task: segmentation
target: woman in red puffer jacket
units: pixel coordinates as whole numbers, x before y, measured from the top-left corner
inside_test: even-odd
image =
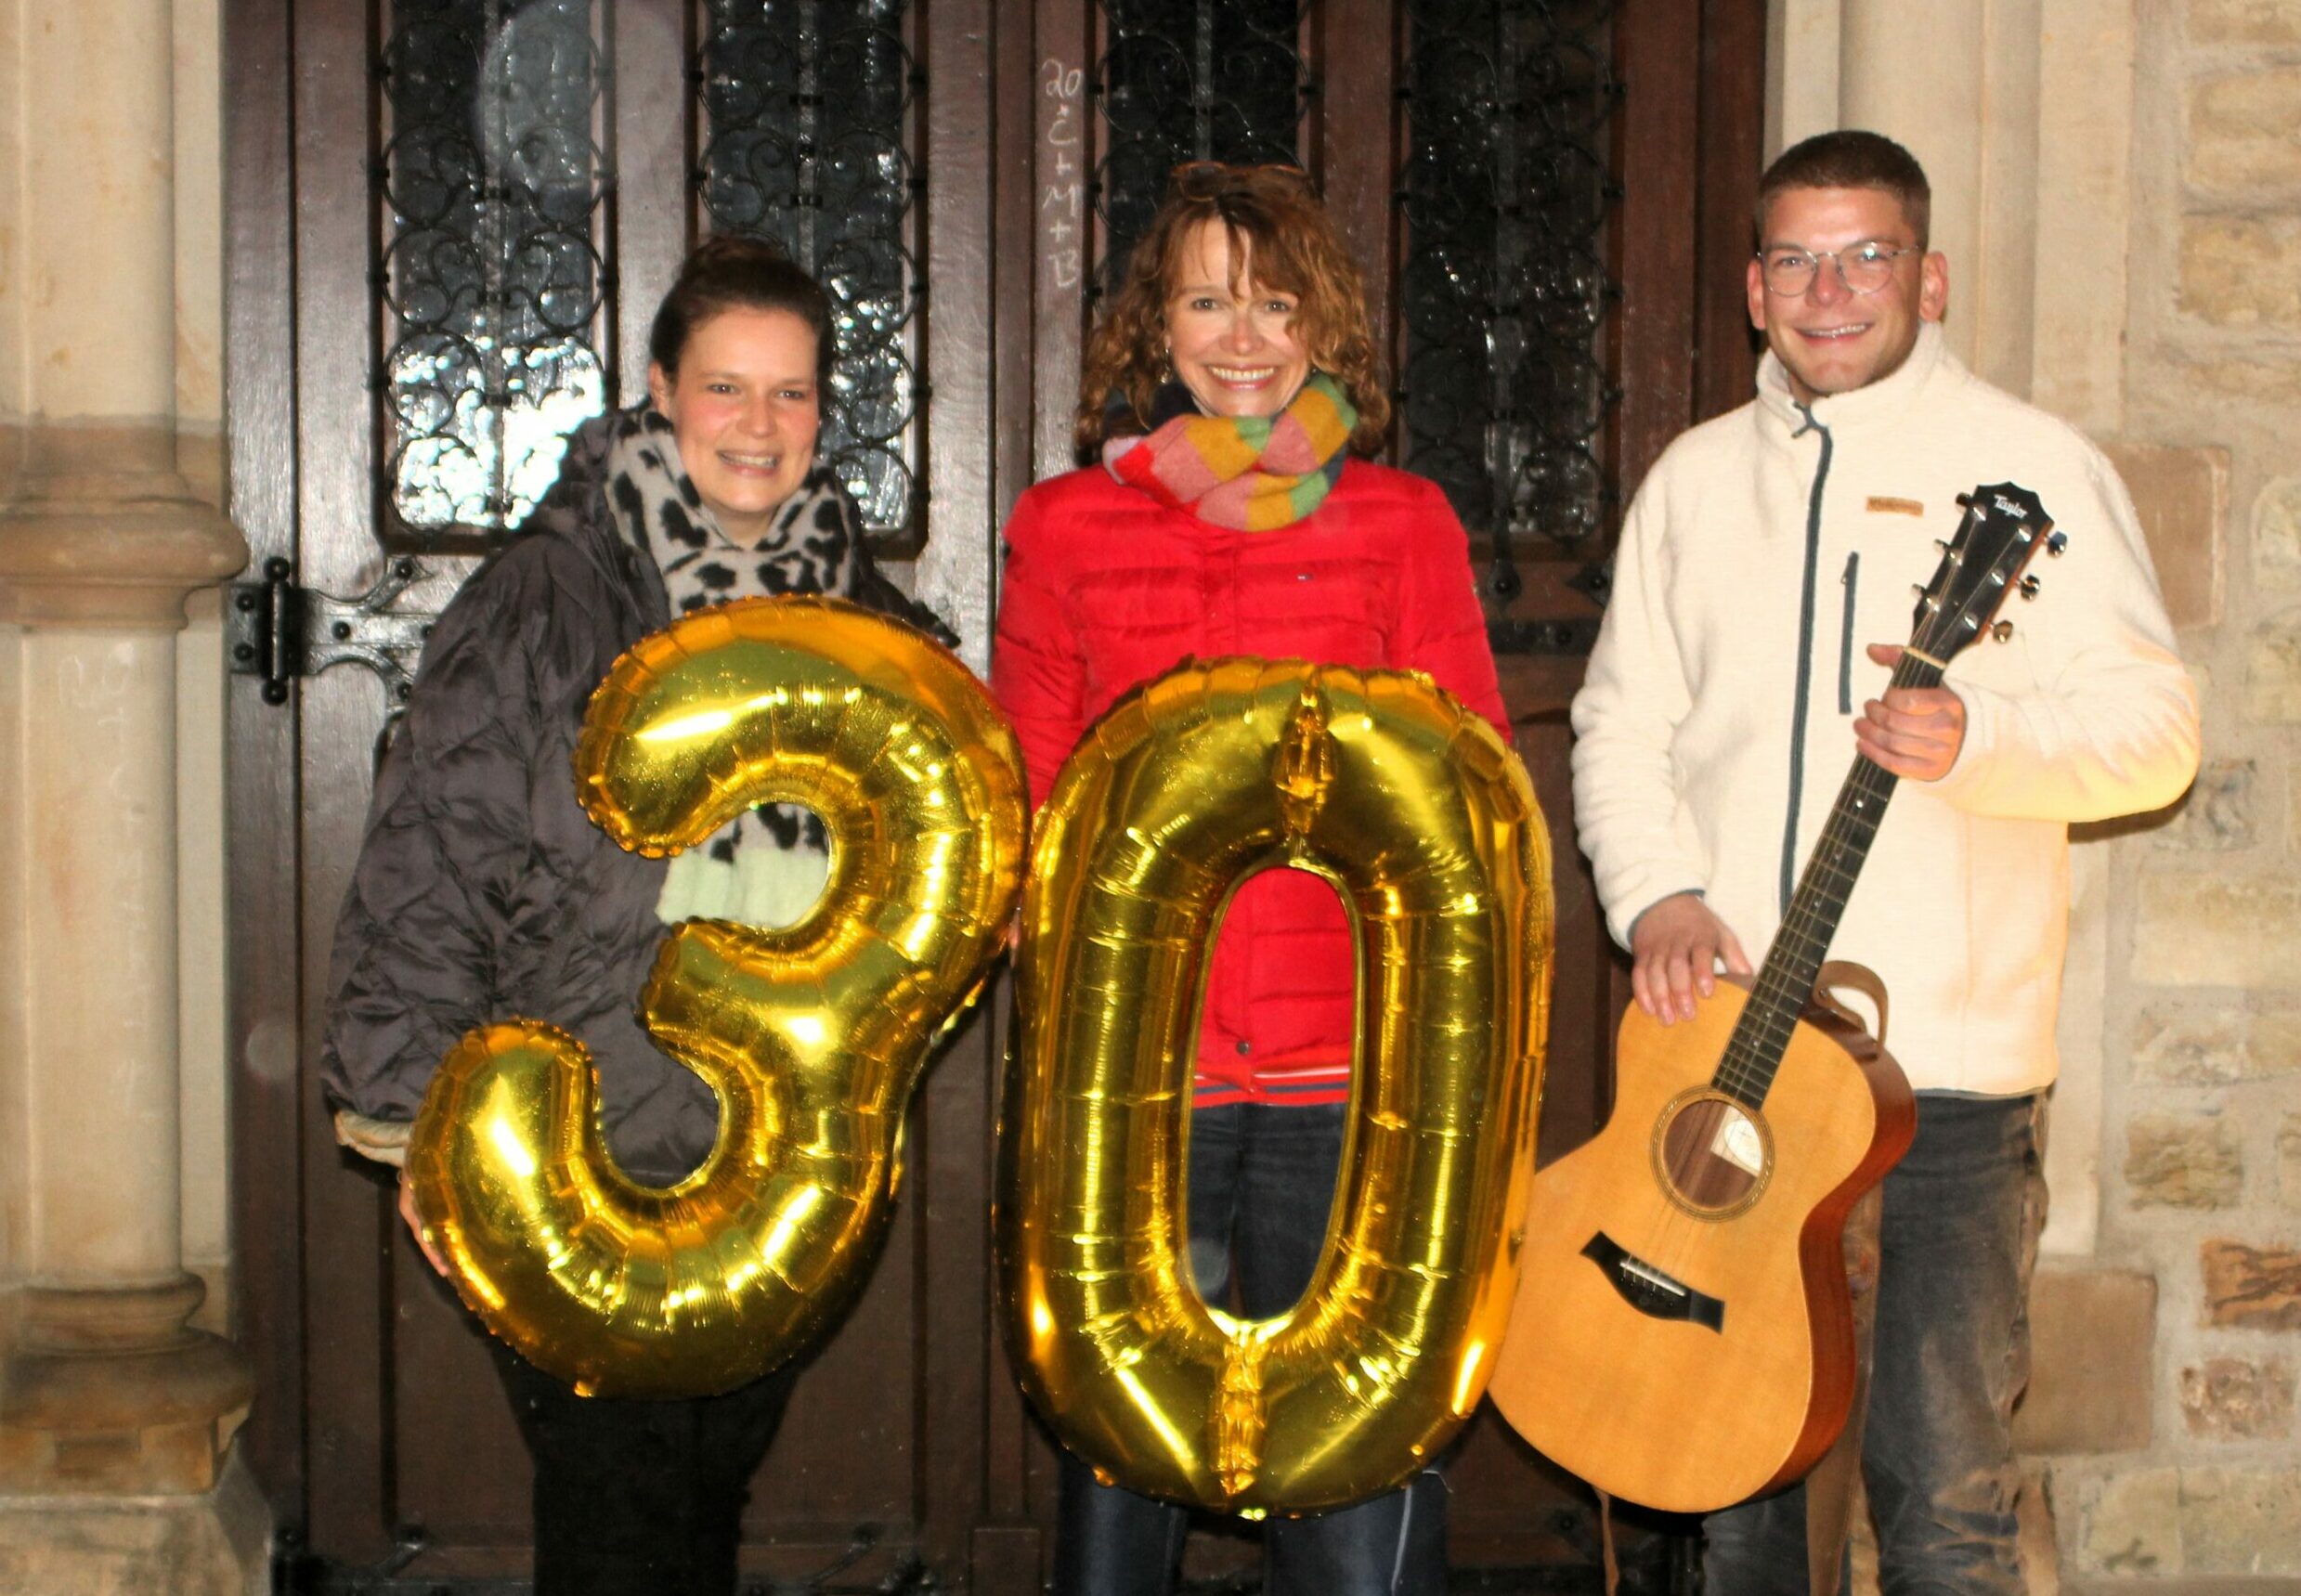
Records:
[[[1183,661],[1240,654],[1424,671],[1501,728],[1506,724],[1461,526],[1436,485],[1368,461],[1388,425],[1358,271],[1305,178],[1293,169],[1199,163],[1181,167],[1087,347],[1076,437],[1103,461],[1026,492],[1008,526],[992,682],[1021,742],[1034,807],[1089,724],[1130,689]],[[1194,1082],[1188,1210],[1193,1268],[1202,1295],[1258,1318],[1285,1314],[1307,1283],[1325,1239],[1350,1091],[1356,964],[1346,915],[1332,887],[1307,873],[1280,869],[1253,877],[1230,903],[1209,975]],[[1445,1586],[1443,1486],[1429,1476],[1346,1510],[1268,1525],[1267,1589],[1276,1596],[1438,1592]],[[1068,1596],[1163,1596],[1171,1590],[1184,1530],[1183,1511],[1096,1481],[1086,1465],[1065,1455],[1055,1589]]]

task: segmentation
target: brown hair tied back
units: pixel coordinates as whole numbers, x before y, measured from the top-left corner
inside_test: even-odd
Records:
[[[1105,439],[1108,408],[1131,410],[1135,427],[1147,431],[1157,390],[1169,375],[1164,314],[1191,232],[1202,223],[1219,223],[1229,234],[1231,262],[1250,264],[1256,287],[1290,293],[1300,302],[1292,327],[1309,355],[1311,367],[1334,378],[1358,415],[1349,447],[1362,456],[1378,450],[1389,422],[1390,403],[1381,383],[1360,274],[1306,176],[1294,168],[1196,162],[1176,169],[1164,201],[1127,258],[1122,280],[1087,339],[1073,435],[1081,456],[1091,456]]]
[[[704,239],[687,256],[650,325],[649,359],[674,379],[688,341],[700,325],[730,308],[785,312],[799,318],[816,336],[818,389],[828,390],[836,342],[828,296],[817,282],[774,242],[761,239],[722,234]]]

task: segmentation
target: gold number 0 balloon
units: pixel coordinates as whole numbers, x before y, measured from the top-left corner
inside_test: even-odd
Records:
[[[1523,769],[1484,721],[1419,676],[1241,658],[1179,668],[1123,700],[1081,741],[1037,820],[1020,963],[1020,1036],[1001,1130],[998,1218],[1006,1325],[1029,1395],[1068,1447],[1130,1489],[1236,1513],[1320,1512],[1395,1486],[1444,1443],[1477,1402],[1510,1310],[1547,1014],[1552,914],[1547,838]],[[1203,967],[1224,905],[1243,878],[1270,863],[1296,864],[1330,878],[1349,908],[1359,947],[1358,1071],[1339,1192],[1321,1260],[1303,1301],[1280,1319],[1242,1322],[1201,1302],[1188,1271],[1184,1213],[1188,1099]]]
[[[654,856],[701,841],[743,809],[767,800],[803,803],[822,817],[835,842],[827,887],[806,918],[779,931],[691,920],[668,935],[640,1002],[641,1019],[664,1049],[703,1077],[720,1099],[719,1136],[704,1164],[671,1188],[639,1187],[617,1170],[599,1133],[589,1056],[567,1035],[529,1020],[476,1030],[451,1052],[432,1083],[412,1133],[409,1166],[419,1203],[468,1304],[529,1361],[588,1393],[666,1397],[732,1390],[797,1353],[861,1285],[886,1224],[902,1114],[937,1029],[973,993],[1000,946],[1018,889],[1026,809],[1018,752],[1003,718],[966,668],[916,631],[835,599],[749,600],[687,617],[635,645],[594,693],[574,763],[584,807],[622,847]]]

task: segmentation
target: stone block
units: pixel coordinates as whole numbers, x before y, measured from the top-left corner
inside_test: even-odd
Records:
[[[2178,304],[2183,312],[2216,327],[2301,331],[2301,220],[2283,217],[2259,218],[2210,214],[2187,216],[2182,224]]]
[[[2176,1469],[2139,1470],[2107,1480],[2085,1511],[2074,1560],[2081,1571],[2124,1577],[2169,1575],[2181,1573],[2181,1477]]]
[[[2261,1014],[2240,1005],[2222,1005],[2199,1008],[2152,1007],[2144,1009],[2135,1023],[2130,1050],[2136,1079],[2146,1083],[2178,1085],[2219,1085],[2274,1077],[2301,1070],[2301,1012],[2280,1010]]]
[[[2251,846],[2256,837],[2255,805],[2257,768],[2254,760],[2217,760],[2205,762],[2193,785],[2176,808],[2171,821],[2157,830],[2153,837],[2159,847],[2198,852],[2231,851]]]
[[[2174,382],[2187,397],[2208,403],[2230,400],[2244,407],[2301,408],[2301,367],[2282,365],[2274,360],[2238,357],[2201,358],[2178,368]]]
[[[2158,1468],[2112,1476],[2092,1492],[2072,1561],[2072,1572],[2099,1577],[2078,1588],[2088,1592],[2125,1590],[2238,1596],[2242,1591],[2283,1592],[2292,1589],[2288,1577],[2301,1573],[2301,1469],[2233,1470]]]
[[[2301,1573],[2301,1469],[2258,1472],[2183,1470],[2180,1512],[2182,1562],[2188,1573],[2262,1576]]]
[[[106,1498],[96,1496],[0,1497],[0,1590],[54,1596],[260,1596],[271,1590],[269,1511],[248,1473],[235,1461],[211,1492],[196,1496]]]
[[[2301,1114],[2289,1114],[2284,1117],[2278,1135],[2279,1191],[2281,1202],[2288,1209],[2301,1209]]]
[[[2248,1035],[2248,1056],[2253,1078],[2262,1078],[2289,1073],[2301,1069],[2301,1012],[2282,1009],[2253,1014]]]
[[[2294,127],[2301,124],[2301,66],[2264,66],[2195,83],[2189,91],[2187,177],[2191,188],[2205,195],[2225,196],[2301,190],[2301,143],[2292,136]]]
[[[2243,1198],[2242,1151],[2231,1128],[2221,1121],[2162,1115],[2138,1116],[2127,1125],[2127,1148],[2124,1169],[2131,1206],[2137,1210],[2165,1207],[2194,1210],[2232,1208]]]
[[[2242,712],[2248,720],[2262,724],[2290,724],[2301,722],[2301,632],[2295,629],[2296,616],[2287,613],[2256,629],[2246,644],[2245,676],[2241,694]],[[2297,823],[2289,815],[2289,831]],[[2301,804],[2301,793],[2293,801]]]
[[[2128,1451],[2148,1446],[2151,1438],[2156,1284],[2152,1277],[2129,1271],[2041,1265],[2033,1278],[2030,1299],[2032,1381],[2013,1421],[2016,1447],[2026,1455]]]
[[[2253,564],[2256,577],[2266,587],[2286,590],[2301,587],[2301,477],[2287,476],[2271,479],[2256,498],[2253,514]]]
[[[2179,1401],[2190,1434],[2217,1440],[2282,1439],[2291,1434],[2294,1402],[2294,1380],[2291,1363],[2279,1356],[2257,1362],[2241,1358],[2216,1357],[2180,1371]]]
[[[2186,33],[2193,45],[2258,47],[2301,46],[2301,6],[2289,0],[2190,0],[2186,7]]]
[[[2252,1329],[2288,1332],[2301,1330],[2301,1252],[2276,1245],[2258,1247],[2232,1239],[2216,1239],[2205,1241],[2200,1250],[2207,1323],[2215,1327]]]
[[[2229,500],[2230,458],[2227,449],[2210,447],[2186,448],[2113,443],[2103,447],[2132,496],[2173,624],[2178,628],[2210,625],[2221,619]],[[2294,585],[2301,586],[2301,549],[2295,550]]]
[[[2146,871],[2140,877],[2130,978],[2138,983],[2169,986],[2242,987],[2267,993],[2294,985],[2301,973],[2292,950],[2301,946],[2301,883],[2192,872]],[[2297,672],[2295,707],[2301,710],[2301,672]],[[2301,668],[2301,639],[2296,639],[2295,662]]]

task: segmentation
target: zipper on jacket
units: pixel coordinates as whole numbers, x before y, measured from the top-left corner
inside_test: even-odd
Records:
[[[1820,434],[1820,454],[1809,497],[1793,711],[1789,746],[1788,794],[1780,866],[1779,912],[1786,915],[1793,893],[1804,758],[1803,742],[1810,702],[1822,504],[1832,455],[1832,435],[1806,406],[1798,407],[1806,422],[1791,435],[1801,436],[1808,429]]]
[[[1852,712],[1851,694],[1851,658],[1854,644],[1854,620],[1859,551],[1849,551],[1840,585],[1844,589],[1839,681],[1839,713],[1850,716]]]

